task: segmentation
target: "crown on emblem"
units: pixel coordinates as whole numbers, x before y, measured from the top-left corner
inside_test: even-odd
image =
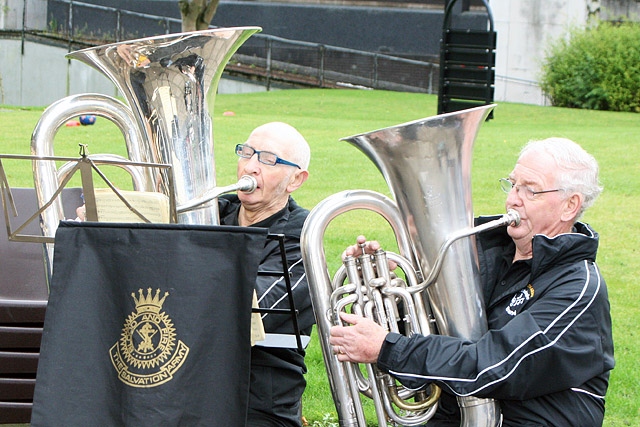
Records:
[[[152,289],[148,287],[146,296],[143,295],[143,289],[138,289],[139,296],[137,299],[135,293],[130,294],[132,296],[138,313],[143,312],[150,312],[159,313],[166,298],[170,294],[166,291],[161,299],[160,296],[160,289],[156,289],[155,295],[152,295]]]

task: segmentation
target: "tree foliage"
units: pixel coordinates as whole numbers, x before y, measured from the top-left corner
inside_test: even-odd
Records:
[[[179,0],[178,2],[182,18],[182,31],[184,32],[200,30],[204,30],[208,28],[212,19],[216,12],[220,0]]]
[[[549,97],[554,106],[601,110],[640,112],[640,24],[629,22],[608,23],[603,22],[593,27],[571,30],[568,38],[555,41],[549,47],[542,69],[540,84],[542,89]]]

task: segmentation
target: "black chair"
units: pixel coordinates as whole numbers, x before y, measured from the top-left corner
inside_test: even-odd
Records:
[[[0,424],[19,423],[26,423],[30,422],[42,331],[48,296],[48,278],[43,244],[9,241],[6,226],[0,233]],[[18,212],[18,217],[9,219],[13,232],[38,210],[35,192],[33,188],[13,188],[12,192]],[[81,188],[69,188],[62,191],[65,214],[68,218],[75,218],[75,209],[82,204]],[[24,230],[21,234],[37,235],[42,234],[36,218]]]
[[[440,50],[440,77],[438,95],[438,114],[453,112],[493,103],[495,87],[495,69],[497,38],[492,13],[487,0],[482,0],[487,16],[487,28],[481,29],[459,28],[451,28],[454,5],[458,0],[452,0],[447,5],[445,10]],[[487,116],[487,120],[493,118],[493,111]]]

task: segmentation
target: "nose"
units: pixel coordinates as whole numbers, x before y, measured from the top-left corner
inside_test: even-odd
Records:
[[[520,193],[517,188],[516,186],[513,186],[511,190],[507,193],[506,203],[506,207],[509,208],[513,206],[517,206],[522,205],[523,200]]]
[[[246,174],[258,174],[261,169],[261,164],[258,160],[258,155],[254,154],[251,158],[243,158],[239,159],[240,165],[241,170]]]

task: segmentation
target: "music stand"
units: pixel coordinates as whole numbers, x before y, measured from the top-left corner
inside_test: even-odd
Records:
[[[289,303],[289,309],[277,309],[273,308],[269,309],[265,308],[252,308],[252,313],[266,313],[280,315],[290,315],[292,322],[298,351],[302,352],[304,349],[298,324],[298,311],[296,310],[291,285],[291,278],[288,269],[288,263],[285,250],[283,234],[269,234],[267,238],[278,241],[283,268],[283,272],[277,271],[258,271],[258,276],[271,276],[275,277],[282,276],[285,281]]]
[[[128,209],[136,215],[144,222],[152,222],[128,202],[122,194],[98,167],[97,164],[109,165],[123,167],[143,167],[169,169],[172,165],[143,162],[135,162],[124,159],[115,159],[100,158],[95,160],[87,154],[87,145],[80,144],[80,157],[41,156],[0,154],[0,189],[9,240],[13,241],[47,243],[54,243],[54,236],[48,236],[25,234],[21,234],[25,227],[42,214],[47,208],[51,206],[69,182],[76,172],[80,171],[86,211],[87,220],[94,221],[98,220],[93,178],[92,172],[96,172],[99,176],[125,205]],[[42,206],[28,219],[14,231],[12,231],[9,217],[8,206],[12,206],[15,217],[17,214],[9,183],[2,162],[2,158],[9,159],[40,161],[62,161],[76,163],[59,184],[57,189],[48,201]],[[167,173],[169,189],[170,222],[177,222],[175,195],[172,175]]]

